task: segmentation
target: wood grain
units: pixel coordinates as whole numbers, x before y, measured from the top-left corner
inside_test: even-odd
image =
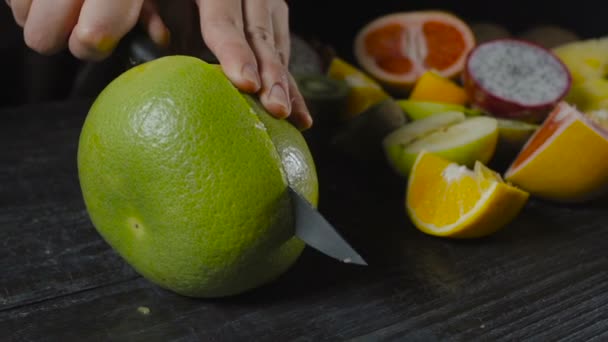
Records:
[[[388,169],[359,164],[330,153],[316,152],[321,188],[320,210],[346,236],[369,263],[369,268],[340,264],[308,248],[291,270],[273,283],[243,295],[224,299],[206,300],[181,297],[158,287],[137,275],[101,240],[89,221],[80,196],[75,158],[78,136],[89,102],[27,106],[1,112],[0,141],[3,148],[0,167],[0,282],[0,334],[10,341],[98,341],[230,341],[441,340],[605,340],[608,336],[608,217],[605,201],[570,208],[532,200],[518,219],[493,237],[472,241],[453,241],[429,237],[415,230],[406,220],[403,205],[404,183]]]

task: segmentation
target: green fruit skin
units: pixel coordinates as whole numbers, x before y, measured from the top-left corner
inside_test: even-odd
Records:
[[[486,164],[491,160],[495,153],[498,140],[498,132],[496,131],[491,134],[487,135],[483,139],[449,149],[450,150],[433,151],[429,151],[438,156],[455,163],[473,168],[476,161]],[[386,152],[389,159],[394,168],[404,177],[409,176],[412,168],[420,152],[412,153],[406,152],[403,146],[396,145],[387,147]]]
[[[468,117],[481,116],[482,112],[476,109],[468,108],[464,106],[449,103],[429,102],[425,101],[403,100],[396,101],[407,115],[409,119],[413,121],[423,119],[436,114],[453,111],[463,112]]]
[[[318,199],[318,187],[315,167],[305,142],[298,130],[285,121],[273,119],[239,92],[222,73],[220,68],[187,56],[170,56],[129,69],[105,88],[91,107],[82,129],[78,149],[78,171],[83,198],[92,223],[103,238],[138,272],[153,283],[182,295],[196,297],[220,297],[238,294],[270,282],[291,267],[306,245],[294,236],[292,205],[287,190],[288,181],[316,207]]]

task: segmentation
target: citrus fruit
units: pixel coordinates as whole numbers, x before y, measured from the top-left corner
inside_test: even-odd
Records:
[[[447,112],[461,112],[468,116],[478,116],[483,114],[480,110],[450,103],[437,102],[412,100],[411,99],[403,100],[396,100],[399,105],[405,112],[409,119],[414,120],[422,119],[432,115]]]
[[[563,61],[570,71],[572,75],[573,81],[572,87],[565,99],[567,102],[577,106],[578,109],[585,112],[602,109],[608,109],[608,37],[591,39],[567,43],[554,48],[554,53]]]
[[[435,155],[429,152],[420,153],[415,163],[407,186],[406,205],[407,213],[414,224],[420,231],[433,236],[456,238],[475,238],[489,235],[503,228],[517,216],[525,205],[529,197],[528,193],[503,181],[499,175],[486,167],[480,162],[476,162],[473,170]]]
[[[565,97],[570,88],[571,80],[570,73],[564,64],[550,51],[535,44],[515,39],[500,39],[478,45],[471,53],[467,59],[463,78],[466,90],[473,105],[494,116],[517,119],[533,122],[541,122],[556,104]]]
[[[346,104],[346,108],[343,114],[343,119],[347,120],[357,115],[362,113],[372,106],[390,97],[378,83],[364,72],[349,63],[338,57],[334,57],[329,66],[327,73],[329,77],[336,80],[343,81],[349,86],[350,90]]]
[[[608,134],[606,130],[608,126],[585,115],[569,104],[561,102],[528,141],[505,174],[505,179],[515,184],[538,197],[561,202],[577,202],[590,199],[601,193],[608,184]]]
[[[162,287],[183,295],[197,297],[218,297],[238,294],[274,280],[294,263],[304,248],[303,242],[294,237],[292,205],[287,188],[289,184],[316,206],[319,193],[315,166],[300,132],[286,121],[273,119],[254,99],[239,92],[217,66],[187,56],[169,56],[140,65],[121,74],[100,93],[90,109],[81,132],[78,148],[78,171],[83,198],[91,221],[102,237],[141,275]]]
[[[451,80],[443,77],[435,72],[433,71],[427,71],[417,81],[409,97],[410,100],[435,102],[452,103],[450,104],[465,105],[468,101],[468,96],[464,89]]]
[[[360,29],[355,38],[354,51],[359,65],[375,78],[397,89],[408,91],[421,75],[428,70],[434,70],[444,77],[451,78],[458,76],[463,69],[466,56],[475,44],[474,36],[468,25],[455,15],[442,11],[429,11],[402,12],[385,15],[377,18]]]
[[[395,170],[404,176],[408,175],[418,155],[423,151],[428,151],[454,162],[472,167],[477,160],[487,163],[492,157],[497,144],[498,134],[497,122],[494,118],[482,117],[466,118],[464,114],[459,112],[446,112],[448,113],[437,114],[408,124],[388,135],[383,141],[386,156]]]

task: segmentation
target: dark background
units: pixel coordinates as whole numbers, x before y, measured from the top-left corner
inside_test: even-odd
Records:
[[[3,149],[0,176],[0,338],[4,341],[334,341],[338,340],[433,341],[608,340],[608,220],[605,201],[570,207],[533,200],[511,225],[496,235],[475,241],[453,241],[427,236],[407,222],[403,201],[405,189],[403,182],[382,162],[376,168],[352,162],[327,148],[328,154],[316,154],[320,188],[320,210],[366,260],[371,267],[347,267],[307,248],[293,269],[276,282],[228,300],[196,300],[175,295],[142,278],[100,238],[90,222],[81,197],[76,160],[78,137],[91,101],[65,101],[81,64],[66,54],[50,57],[37,56],[23,46],[21,33],[0,0],[0,34],[2,54],[2,79],[7,90],[0,93],[1,106],[54,100],[60,103],[22,106],[0,110],[0,145]],[[492,21],[504,24],[516,32],[537,24],[553,24],[576,30],[583,38],[608,34],[607,12],[601,2],[529,1],[396,1],[290,0],[293,30],[302,36],[332,44],[341,55],[349,58],[353,36],[363,24],[382,14],[404,9],[439,8],[452,10],[468,21]],[[138,307],[149,307],[149,314],[140,313]]]
[[[567,1],[563,0],[547,2],[535,1],[448,1],[426,0],[386,0],[364,1],[328,0],[291,0],[290,5],[290,19],[293,32],[307,39],[320,41],[331,46],[344,58],[352,61],[351,51],[353,39],[358,29],[378,16],[397,11],[421,9],[441,9],[451,11],[469,22],[493,22],[506,26],[515,34],[533,26],[544,24],[557,25],[574,31],[582,37],[595,37],[608,34],[607,3],[603,1]],[[74,59],[67,51],[54,56],[41,56],[28,49],[23,43],[21,30],[14,22],[9,9],[3,2],[0,6],[0,46],[3,70],[2,78],[8,86],[0,95],[0,106],[11,106],[29,103],[62,100],[70,97],[91,96],[91,92],[83,94],[74,89],[74,81],[84,64]],[[107,80],[99,80],[102,84]]]

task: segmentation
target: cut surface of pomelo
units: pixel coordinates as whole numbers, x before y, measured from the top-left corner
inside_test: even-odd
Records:
[[[506,179],[538,197],[563,202],[574,202],[588,200],[602,193],[608,184],[608,135],[600,120],[595,121],[565,102],[561,102],[528,141],[505,174]]]
[[[415,163],[407,186],[406,209],[411,220],[418,229],[427,234],[441,237],[462,238],[474,238],[489,235],[501,229],[517,216],[526,203],[529,196],[527,192],[505,183],[499,175],[486,167],[481,162],[476,162],[473,169],[451,162],[432,153],[425,151],[418,156]]]
[[[415,11],[390,14],[377,18],[362,28],[356,36],[354,50],[358,62],[365,70],[376,78],[391,85],[408,89],[426,70],[434,70],[444,77],[450,78],[459,74],[462,70],[466,56],[475,44],[474,36],[468,25],[455,15],[441,11]]]

